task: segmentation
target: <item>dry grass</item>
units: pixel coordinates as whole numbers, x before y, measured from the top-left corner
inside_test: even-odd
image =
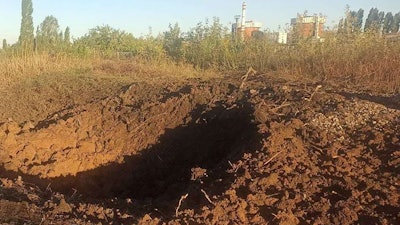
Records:
[[[137,59],[132,58],[128,60],[98,60],[93,63],[94,70],[97,74],[108,75],[112,74],[115,76],[132,76],[140,80],[150,81],[167,80],[177,81],[186,79],[195,78],[207,80],[213,78],[220,77],[220,73],[217,71],[209,69],[207,70],[195,69],[192,65],[183,63],[177,63],[173,61],[167,59],[163,60],[156,60],[152,61]]]
[[[282,45],[273,42],[267,38],[250,39],[243,43],[238,42],[229,37],[222,38],[211,41],[207,39],[199,43],[190,43],[184,47],[186,60],[201,68],[215,68],[221,71],[235,71],[240,70],[243,74],[250,66],[261,73],[268,73],[272,71],[282,76],[303,80],[308,79],[330,82],[332,85],[372,92],[391,93],[400,92],[400,45],[400,41],[390,41],[374,33],[366,33],[347,35],[338,35],[333,33],[325,37],[325,41],[321,42],[311,39],[303,39],[294,44]]]
[[[303,40],[296,44],[291,46],[283,46],[266,42],[260,46],[260,42],[251,42],[245,49],[245,56],[241,61],[246,63],[247,66],[253,66],[257,71],[264,72],[273,71],[288,76],[299,79],[312,79],[328,82],[333,85],[366,91],[382,93],[400,93],[400,42],[389,41],[377,35],[365,33],[349,37],[343,37],[334,35],[326,38],[325,42],[322,43],[311,40]]]
[[[40,54],[36,54],[28,56],[24,56],[9,54],[0,54],[0,81],[3,85],[25,77],[33,77],[45,73],[61,72],[68,71],[72,69],[82,70],[86,70],[91,69],[91,63],[86,59],[76,58],[60,55]]]

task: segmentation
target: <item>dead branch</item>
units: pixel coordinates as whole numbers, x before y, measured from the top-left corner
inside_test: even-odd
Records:
[[[188,197],[189,194],[188,193],[182,196],[181,197],[179,201],[178,205],[175,212],[176,217],[178,217],[179,211],[180,208],[183,201],[184,200]]]
[[[241,77],[242,82],[240,86],[240,89],[244,89],[243,88],[249,76],[250,75],[254,75],[258,72],[255,70],[251,67],[250,66],[246,74]]]
[[[309,101],[311,101],[314,95],[317,93],[320,88],[322,88],[322,85],[318,85],[315,89],[313,93],[311,94],[309,98],[304,98],[304,100]]]
[[[201,192],[204,194],[205,198],[209,201],[208,202],[215,206],[215,204],[210,198],[206,192],[202,189],[201,188]]]

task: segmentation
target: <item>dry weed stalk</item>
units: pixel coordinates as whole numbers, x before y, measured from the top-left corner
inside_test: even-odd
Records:
[[[252,68],[254,67],[249,67],[249,68],[246,74],[241,77],[242,82],[240,86],[240,89],[244,89],[243,88],[249,76],[250,75],[254,75],[258,72]]]
[[[322,85],[318,85],[310,96],[309,98],[304,98],[305,101],[312,101],[313,96],[318,92],[318,90],[322,88]]]

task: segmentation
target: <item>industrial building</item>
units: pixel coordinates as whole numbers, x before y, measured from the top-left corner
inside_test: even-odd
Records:
[[[321,39],[322,36],[323,38],[324,32],[324,26],[326,22],[326,17],[318,15],[311,16],[303,15],[298,15],[297,18],[292,18],[291,20],[292,34],[304,38],[310,38]]]
[[[232,34],[236,35],[240,37],[243,39],[249,38],[253,36],[255,32],[260,31],[261,26],[262,28],[262,23],[258,22],[251,21],[246,21],[246,13],[247,7],[246,2],[243,2],[242,7],[242,13],[241,17],[240,15],[235,16],[235,22],[232,26]]]

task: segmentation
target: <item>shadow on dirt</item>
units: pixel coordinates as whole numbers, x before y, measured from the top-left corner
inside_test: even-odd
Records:
[[[365,100],[379,104],[383,105],[388,108],[399,110],[400,110],[400,95],[396,95],[388,97],[382,96],[377,96],[366,94],[351,93],[345,92],[339,92],[338,94],[342,95],[343,96],[348,99],[359,98],[357,99]]]
[[[50,185],[53,191],[57,191],[69,196],[76,190],[82,201],[90,201],[117,198],[121,199],[128,198],[141,201],[153,201],[166,203],[174,206],[183,193],[187,193],[190,185],[197,181],[193,180],[192,168],[199,168],[206,169],[210,174],[214,170],[225,171],[229,165],[228,161],[242,153],[243,149],[250,151],[258,134],[256,124],[253,123],[253,109],[249,103],[226,109],[222,104],[212,109],[207,111],[205,106],[198,106],[190,115],[193,119],[188,123],[173,129],[166,129],[165,134],[160,137],[158,143],[131,156],[125,156],[123,164],[113,163],[88,171],[79,173],[75,176],[62,177],[51,179],[40,179],[34,176],[21,175],[25,181],[36,184],[43,189]],[[15,177],[19,174],[6,172],[0,170],[0,174],[9,177]],[[223,192],[223,187],[218,188]]]
[[[188,124],[179,127],[171,130],[166,130],[165,134],[159,139],[159,143],[147,149],[143,150],[137,155],[125,157],[123,165],[115,163],[89,171],[80,173],[75,177],[68,177],[51,180],[52,184],[62,184],[61,188],[57,187],[58,191],[67,191],[74,187],[86,196],[98,198],[127,197],[135,199],[157,198],[162,196],[172,198],[180,197],[182,192],[186,189],[191,179],[191,169],[198,167],[206,169],[214,169],[224,158],[240,150],[235,148],[238,142],[248,139],[256,134],[256,128],[251,122],[248,109],[242,108],[227,110],[222,107],[218,107],[196,118]]]

